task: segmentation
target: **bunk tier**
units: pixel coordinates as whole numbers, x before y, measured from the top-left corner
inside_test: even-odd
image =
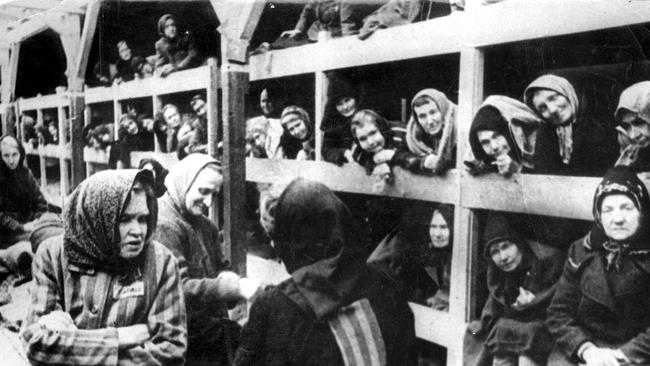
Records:
[[[27,98],[19,98],[17,101],[17,106],[20,113],[32,111],[36,111],[38,124],[42,122],[42,111],[48,109],[57,109],[59,118],[65,117],[62,113],[63,108],[69,107],[70,101],[68,93],[61,93]],[[64,145],[58,144],[39,145],[38,147],[33,147],[32,145],[23,143],[27,155],[33,155],[45,158],[71,160],[71,151],[69,143]]]
[[[164,78],[154,76],[149,78],[130,81],[107,87],[86,88],[84,95],[86,105],[109,102],[114,104],[116,111],[119,107],[119,102],[135,98],[144,98],[151,97],[155,107],[161,108],[155,101],[158,96],[202,89],[209,90],[213,77],[218,79],[218,73],[211,72],[211,68],[216,66],[216,62],[209,60],[209,64],[201,67],[175,72]],[[109,157],[107,151],[84,147],[84,162],[92,164],[108,164]],[[165,154],[161,153],[155,155],[162,161],[174,161],[172,154]],[[139,155],[152,156],[146,152],[133,154]],[[115,118],[119,118],[119,112]],[[218,81],[214,84],[218,85]]]

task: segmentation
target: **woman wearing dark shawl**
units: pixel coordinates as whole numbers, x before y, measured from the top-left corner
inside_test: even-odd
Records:
[[[31,293],[31,301],[21,334],[30,361],[36,364],[79,365],[104,364],[150,364],[183,365],[187,339],[185,309],[177,263],[171,252],[159,243],[152,240],[157,220],[157,203],[152,191],[152,178],[150,172],[133,170],[99,172],[84,181],[71,193],[64,209],[64,234],[46,240],[40,245],[33,263],[33,287]]]
[[[602,176],[609,167],[613,166],[618,154],[613,118],[616,97],[611,90],[620,90],[619,82],[588,68],[559,71],[541,76],[528,85],[524,93],[524,102],[541,116],[546,122],[538,131],[535,149],[535,170],[542,174],[549,174],[583,176]]]
[[[650,81],[644,81],[633,85],[623,91],[619,99],[619,103],[615,114],[616,122],[618,123],[617,130],[621,154],[616,164],[629,166],[634,170],[638,172],[646,172],[650,170]]]
[[[387,280],[366,268],[363,254],[347,208],[324,184],[297,178],[286,188],[276,205],[273,235],[275,246],[291,278],[261,295],[253,304],[248,322],[243,330],[241,344],[236,356],[236,365],[402,365],[413,364],[412,347],[414,340],[413,316],[406,302]],[[345,336],[346,332],[356,330],[359,336],[351,338]]]
[[[621,166],[609,170],[596,190],[593,203],[594,227],[588,235],[572,244],[555,294],[548,311],[547,325],[556,342],[556,346],[548,362],[552,365],[647,365],[650,361],[650,254],[650,198],[644,185],[630,168]]]

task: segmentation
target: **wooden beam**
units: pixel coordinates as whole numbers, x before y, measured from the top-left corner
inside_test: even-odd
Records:
[[[64,153],[63,152],[59,158],[60,184],[61,200],[60,204],[62,208],[65,203],[65,199],[69,191],[70,183],[68,179],[69,171],[68,162]],[[67,143],[66,138],[68,134],[69,124],[63,105],[60,105],[57,109],[58,128],[59,140],[58,146],[60,151],[65,151]],[[75,160],[81,160],[80,158]]]
[[[249,42],[258,23],[264,9],[266,5],[266,1],[242,1],[212,0],[211,3],[221,24],[218,29],[221,35],[226,37],[230,40],[225,45],[222,41],[222,49],[225,49],[224,59],[241,63],[247,63],[247,53]]]
[[[96,29],[101,3],[99,0],[91,0],[87,5],[85,18],[81,35],[81,40],[74,68],[70,74],[76,76],[76,80],[82,84],[81,86],[75,86],[70,90],[80,91],[84,80],[93,39]]]
[[[86,123],[85,106],[85,102],[83,94],[71,93],[69,109],[70,117],[70,147],[73,158],[70,163],[71,175],[70,187],[73,189],[85,179],[86,175],[86,168],[84,160],[85,159],[79,158],[84,156],[85,138],[83,134],[83,128]]]
[[[208,154],[216,158],[218,158],[220,134],[220,128],[219,104],[220,102],[218,93],[219,85],[219,80],[221,79],[220,70],[217,64],[217,60],[213,58],[208,60],[209,70],[209,81],[206,96],[207,119],[208,123]]]
[[[314,129],[313,133],[315,138],[315,161],[322,161],[323,132],[321,130],[321,126],[328,100],[327,95],[327,91],[329,84],[329,80],[325,72],[320,71],[315,74],[315,96]]]
[[[8,90],[8,101],[13,101],[15,96],[16,85],[17,79],[18,63],[20,54],[20,42],[11,44],[9,63],[8,80],[6,81],[8,85],[6,90]]]

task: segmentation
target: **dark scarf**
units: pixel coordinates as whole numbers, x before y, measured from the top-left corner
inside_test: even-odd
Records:
[[[138,268],[143,260],[143,254],[130,261],[120,258],[120,247],[119,220],[136,178],[140,179],[153,185],[153,179],[151,173],[147,171],[129,170],[107,170],[95,174],[85,180],[72,192],[63,210],[64,228],[64,250],[69,263],[79,266],[102,269],[112,273],[124,273]],[[148,197],[147,202],[149,213],[148,227],[145,247],[149,244],[157,222],[157,203],[154,197]]]
[[[592,249],[603,251],[607,262],[607,270],[614,268],[619,269],[621,261],[621,256],[641,252],[647,252],[650,248],[649,226],[650,214],[650,199],[646,187],[629,167],[623,166],[617,166],[609,170],[598,187],[594,196],[593,207],[594,225],[590,233],[590,242]],[[628,196],[634,203],[641,213],[639,229],[627,242],[623,243],[614,242],[607,237],[602,226],[601,211],[601,205],[604,198],[611,194],[622,194]]]
[[[276,207],[275,228],[273,237],[279,255],[296,284],[301,296],[307,299],[309,305],[319,319],[323,319],[342,306],[354,301],[358,295],[357,286],[365,271],[365,260],[361,252],[360,241],[356,238],[349,209],[323,184],[299,178],[293,181],[285,190],[281,196]],[[305,302],[291,293],[286,294],[299,305]]]

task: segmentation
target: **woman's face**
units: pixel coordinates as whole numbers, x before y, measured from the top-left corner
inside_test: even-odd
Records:
[[[501,134],[495,131],[487,130],[482,131],[478,131],[477,134],[478,140],[482,148],[487,155],[495,159],[500,156],[510,153],[510,146],[506,138]]]
[[[146,195],[141,185],[137,182],[130,194],[130,198],[129,203],[121,214],[119,222],[119,231],[121,240],[120,245],[120,257],[124,259],[129,259],[137,257],[143,251],[148,228],[149,214]]]
[[[440,212],[436,210],[433,215],[430,224],[429,233],[431,241],[431,245],[435,248],[443,248],[448,246],[450,241],[450,229],[448,226],[448,224]]]
[[[535,92],[533,98],[533,105],[537,112],[547,121],[556,126],[562,125],[570,122],[574,116],[573,108],[565,96],[555,91],[546,89],[540,89]]]
[[[0,150],[2,157],[3,161],[10,170],[15,170],[18,166],[20,159],[20,152],[17,143],[10,138],[7,138],[0,143]]]
[[[441,112],[437,104],[433,100],[429,100],[428,102],[418,107],[419,106],[414,107],[414,112],[418,122],[423,129],[430,135],[434,135],[441,131],[444,123],[443,117]]]
[[[352,116],[356,112],[357,108],[357,103],[355,98],[351,97],[342,97],[336,104],[336,109],[342,116],[347,117]]]
[[[181,122],[181,117],[177,109],[172,107],[166,109],[163,115],[165,120],[167,124],[173,128],[176,128],[180,126]]]
[[[295,138],[302,141],[306,138],[309,132],[307,127],[305,123],[301,117],[296,114],[292,113],[282,118],[282,123],[286,128],[290,135]]]
[[[516,244],[506,239],[505,241],[497,242],[490,245],[489,252],[490,257],[499,269],[505,272],[511,272],[518,268],[522,261],[523,257],[522,252]]]
[[[646,147],[650,146],[650,124],[643,120],[637,117],[637,114],[629,111],[625,111],[621,118],[621,122],[623,126],[626,130],[629,136],[635,143],[641,147]]]
[[[363,150],[370,153],[376,153],[380,151],[384,148],[385,142],[385,138],[378,129],[377,126],[372,123],[366,123],[361,126],[356,128],[355,131],[356,137],[359,142],[359,147]]]
[[[611,239],[619,242],[627,240],[633,236],[638,230],[640,226],[640,221],[641,215],[639,210],[631,199],[627,196],[623,194],[612,194],[607,196],[602,200],[601,207],[601,212],[600,216],[602,225],[606,235]]]
[[[139,128],[137,123],[133,120],[128,120],[127,123],[127,133],[132,134],[130,135],[135,135],[139,133]]]
[[[164,34],[167,38],[171,39],[175,38],[177,34],[177,30],[174,18],[170,18],[165,21],[164,30]]]
[[[261,92],[260,97],[260,107],[264,115],[267,116],[275,112],[275,105],[274,100],[270,97],[267,89],[265,89]]]
[[[186,194],[185,205],[187,212],[191,215],[197,217],[202,215],[207,216],[213,199],[219,192],[223,182],[223,177],[221,173],[209,167],[206,167],[201,170],[188,190]]]
[[[131,50],[128,45],[124,42],[123,42],[118,45],[118,49],[119,55],[122,60],[127,61],[131,59],[132,53],[131,55]]]

